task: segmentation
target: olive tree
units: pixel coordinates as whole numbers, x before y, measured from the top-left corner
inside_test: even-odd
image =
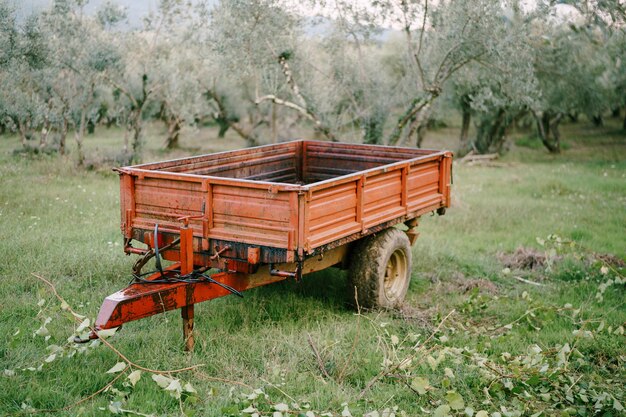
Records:
[[[409,2],[403,3],[399,10],[393,10],[392,17],[402,25],[406,43],[405,62],[406,75],[403,80],[403,91],[409,92],[404,101],[403,110],[387,140],[391,145],[410,139],[427,119],[420,113],[427,112],[435,99],[440,95],[447,80],[458,71],[471,63],[479,61],[488,61],[497,51],[498,37],[503,34],[501,3],[497,1],[483,0],[468,2],[439,2],[435,7],[426,1],[417,3]]]
[[[83,165],[85,157],[83,147],[84,138],[89,125],[95,125],[98,121],[102,104],[102,97],[106,95],[106,87],[103,80],[103,75],[119,64],[120,54],[111,44],[101,24],[96,20],[81,13],[82,3],[69,0],[57,0],[51,9],[43,13],[41,19],[41,28],[46,33],[47,45],[52,54],[46,70],[46,89],[51,92],[52,100],[55,104],[59,128],[59,149],[63,154],[65,147],[65,140],[69,127],[73,128],[77,151],[78,164]]]
[[[470,151],[481,153],[501,151],[506,139],[506,135],[513,122],[521,117],[537,105],[537,100],[541,95],[533,67],[534,50],[528,43],[528,29],[527,22],[518,6],[503,11],[500,35],[494,42],[496,51],[492,54],[489,60],[478,60],[464,67],[452,77],[451,87],[447,93],[448,100],[461,112],[462,120],[458,153],[462,155]],[[470,138],[469,129],[472,118],[476,127],[474,136]]]
[[[278,122],[276,116],[277,106],[295,115],[298,120],[306,120],[314,126],[315,130],[330,140],[337,139],[320,106],[308,92],[307,84],[312,73],[308,54],[311,50],[303,31],[302,18],[292,10],[288,10],[281,2],[273,0],[239,1],[219,2],[211,14],[210,42],[221,71],[212,81],[213,85],[207,85],[207,95],[217,106],[218,120],[226,123],[251,144],[259,142],[259,127],[269,125],[275,137]],[[221,85],[239,85],[239,94],[227,94]]]
[[[39,15],[30,15],[21,26],[17,24],[14,11],[4,1],[0,5],[0,40],[1,44],[0,79],[2,86],[0,94],[0,103],[2,115],[2,125],[18,132],[23,146],[27,148],[27,140],[33,137],[35,128],[41,126],[46,104],[42,96],[40,80],[49,56],[42,34],[38,26]]]
[[[155,115],[166,125],[166,132],[165,148],[174,148],[178,146],[181,131],[184,126],[192,126],[209,112],[206,98],[201,87],[201,79],[206,76],[206,68],[210,66],[210,58],[203,55],[202,50],[207,48],[202,41],[207,29],[206,14],[201,10],[179,1],[162,1],[156,14],[151,16],[141,34],[151,37],[150,56],[141,57],[149,62],[149,77],[152,90],[151,104],[159,108]]]
[[[383,33],[375,24],[375,19],[368,11],[348,2],[337,2],[334,9],[339,18],[321,23],[331,27],[319,39],[307,42],[305,54],[308,59],[302,63],[300,71],[306,79],[302,84],[302,88],[315,106],[317,111],[332,130],[344,140],[359,141],[373,144],[382,142],[384,138],[384,128],[390,114],[393,110],[395,88],[397,83],[393,76],[391,63],[397,54],[382,38]]]

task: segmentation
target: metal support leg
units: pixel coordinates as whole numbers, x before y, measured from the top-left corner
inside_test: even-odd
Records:
[[[186,275],[193,272],[193,230],[188,227],[188,220],[183,223],[180,233],[180,249],[181,275]],[[194,303],[190,303],[181,309],[181,313],[183,324],[183,334],[186,351],[193,351],[194,345],[193,325],[194,325]]]
[[[195,342],[194,339],[193,329],[194,321],[194,304],[181,308],[181,314],[183,321],[183,334],[185,345],[185,351],[193,351]]]

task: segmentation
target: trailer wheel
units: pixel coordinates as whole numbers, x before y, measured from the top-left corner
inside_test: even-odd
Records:
[[[380,233],[363,239],[353,249],[350,263],[349,276],[349,300],[355,305],[355,286],[357,293],[359,306],[365,308],[394,308],[404,300],[410,283],[412,262],[411,247],[408,238],[404,232],[392,227],[387,229]]]

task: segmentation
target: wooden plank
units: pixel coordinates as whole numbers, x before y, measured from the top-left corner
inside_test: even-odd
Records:
[[[188,157],[153,163],[148,163],[134,166],[129,168],[139,169],[153,171],[169,171],[174,172],[175,169],[183,171],[199,165],[196,164],[217,162],[221,161],[225,163],[233,161],[249,159],[255,155],[262,155],[282,153],[291,151],[294,152],[299,141],[292,141],[279,144],[275,144],[237,150],[220,152],[198,156]]]
[[[299,215],[298,194],[294,192],[289,193],[290,197],[290,210],[289,223],[290,233],[288,241],[287,249],[291,251],[296,250],[297,240],[298,238],[297,233],[299,230],[299,224],[298,219]]]
[[[361,176],[357,181],[356,190],[356,222],[361,225],[361,230],[364,230],[363,215],[364,211],[363,192],[365,177]]]
[[[408,165],[403,168],[402,167],[401,176],[401,204],[404,209],[405,213],[407,212],[408,202],[408,196],[407,181],[409,169]]]

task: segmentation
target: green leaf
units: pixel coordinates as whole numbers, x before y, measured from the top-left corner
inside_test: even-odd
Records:
[[[170,383],[164,390],[169,391],[170,395],[177,399],[180,399],[183,389],[180,383],[180,380],[176,379],[173,379]]]
[[[168,387],[173,380],[173,379],[160,374],[153,374],[152,377],[153,381],[155,381],[159,387],[164,388],[164,389]]]
[[[538,375],[534,375],[526,381],[526,384],[530,386],[534,386],[538,385],[541,381],[541,379]]]
[[[488,412],[484,410],[481,410],[477,412],[475,417],[489,417],[489,416]]]
[[[197,394],[197,392],[195,388],[188,382],[184,385],[184,387],[183,388],[185,392]]]
[[[428,379],[421,377],[417,377],[412,380],[410,387],[414,390],[420,395],[422,395],[426,394],[427,390],[429,387],[429,383]]]
[[[101,330],[97,332],[98,338],[103,339],[105,339],[114,335],[118,328],[117,326],[116,328],[108,329]]]
[[[277,411],[281,412],[285,412],[289,410],[289,406],[287,404],[283,403],[279,403],[274,405],[274,409]]]
[[[460,410],[464,409],[465,405],[463,398],[461,395],[454,391],[448,391],[448,392],[445,397],[449,404],[452,409],[456,410]]]
[[[85,318],[81,323],[76,330],[76,333],[80,333],[86,329],[90,326],[90,320],[87,318]]]
[[[80,320],[86,319],[85,318],[85,316],[74,312],[71,312],[72,315],[76,318]]]
[[[433,371],[436,370],[437,366],[438,366],[438,362],[433,357],[429,355],[427,358],[427,361]]]
[[[141,370],[135,370],[128,375],[128,378],[130,382],[134,387],[141,377]]]
[[[110,403],[108,407],[109,411],[114,414],[119,414],[123,413],[122,407],[122,403],[120,401],[116,401],[114,402],[110,402]]]
[[[35,335],[41,336],[45,336],[49,335],[49,332],[45,325],[42,325],[36,332],[35,330]]]
[[[433,414],[433,417],[450,417],[449,411],[451,410],[450,406],[446,405],[442,405],[435,409],[435,410]]]
[[[126,369],[127,365],[125,362],[118,362],[110,369],[105,373],[110,374],[117,373]]]

